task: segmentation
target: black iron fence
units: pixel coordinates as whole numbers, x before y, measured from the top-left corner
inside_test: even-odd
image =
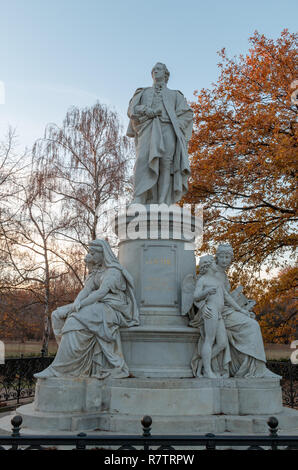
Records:
[[[19,358],[10,358],[6,359],[5,364],[0,364],[0,405],[4,406],[5,404],[13,401],[18,404],[23,400],[34,396],[35,385],[36,381],[34,374],[43,370],[53,361],[53,357],[46,357],[42,356],[38,357],[21,357]]]
[[[151,430],[152,420],[150,416],[146,416],[142,419],[141,423],[143,427],[143,434],[139,436],[135,435],[100,435],[87,435],[83,433],[76,435],[53,435],[49,436],[37,435],[21,435],[20,431],[22,422],[22,417],[16,414],[11,421],[12,425],[12,431],[11,435],[0,436],[0,450],[62,450],[60,449],[87,450],[91,449],[98,450],[112,450],[138,451],[136,450],[169,453],[183,449],[210,450],[208,451],[235,449],[240,450],[298,450],[298,436],[278,436],[278,420],[274,417],[269,418],[268,422],[269,432],[269,436],[245,436],[225,435],[217,436],[213,434],[199,435],[151,435]]]
[[[281,376],[282,378],[281,382],[283,401],[283,405],[293,408],[298,408],[298,364],[293,364],[290,359],[286,361],[268,361],[267,366],[271,371]]]
[[[24,400],[34,396],[35,382],[34,374],[48,367],[53,360],[53,357],[47,357],[42,356],[38,357],[30,357],[10,358],[6,359],[5,364],[0,365],[0,406],[8,405],[15,401],[18,404]],[[267,365],[270,370],[282,377],[283,405],[298,409],[298,365],[294,365],[290,361],[268,361]]]

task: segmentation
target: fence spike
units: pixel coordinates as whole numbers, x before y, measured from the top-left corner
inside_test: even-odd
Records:
[[[11,419],[12,429],[12,437],[20,437],[20,431],[21,425],[23,421],[22,416],[18,415],[16,415]]]
[[[269,427],[270,436],[274,439],[278,437],[277,433],[278,431],[278,421],[276,417],[270,417],[267,422],[267,423]],[[277,450],[277,443],[273,440],[271,444],[272,451],[273,450]]]

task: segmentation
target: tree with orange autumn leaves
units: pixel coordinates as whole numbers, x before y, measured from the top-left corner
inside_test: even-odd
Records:
[[[258,266],[264,262],[279,264],[281,257],[285,252],[294,253],[296,239],[293,225],[297,220],[297,143],[298,131],[297,124],[298,108],[291,100],[292,89],[291,85],[297,78],[297,36],[284,31],[276,42],[256,33],[250,40],[253,46],[245,57],[241,55],[238,60],[228,58],[224,49],[220,53],[222,61],[220,77],[212,90],[203,89],[200,93],[196,93],[197,101],[192,104],[195,122],[193,135],[190,143],[191,165],[191,177],[187,202],[204,203],[205,229],[204,248],[210,248],[211,244],[229,241],[234,247],[237,260],[243,263]]]
[[[256,31],[250,39],[251,47],[246,55],[230,59],[224,49],[219,53],[221,59],[219,77],[213,88],[195,92],[196,101],[191,104],[194,111],[194,129],[189,149],[191,157],[191,178],[185,202],[204,204],[204,240],[201,251],[213,251],[219,243],[231,243],[235,256],[235,270],[233,274],[237,277],[244,275],[256,284],[256,274],[265,266],[270,276],[273,267],[283,270],[275,279],[258,283],[260,290],[258,313],[266,341],[272,341],[286,326],[287,314],[284,310],[285,304],[293,314],[290,320],[292,334],[295,329],[294,288],[297,277],[297,267],[285,268],[292,265],[297,244],[296,230],[297,216],[297,146],[298,129],[297,125],[298,107],[297,93],[298,85],[297,35],[284,30],[276,41],[267,38]],[[278,289],[281,283],[284,289],[282,301]],[[261,313],[267,303],[267,314]]]
[[[281,272],[280,275],[273,279],[267,280],[267,287],[258,296],[259,300],[256,311],[265,341],[269,343],[289,343],[297,338],[298,319],[297,314],[297,269],[294,267],[289,267]]]
[[[293,340],[297,339],[298,319],[297,312],[297,288],[298,274],[295,266],[290,266],[279,272],[278,275],[270,278],[257,279],[247,270],[231,270],[230,275],[232,290],[240,284],[244,286],[244,292],[248,297],[257,301],[254,311],[261,328],[264,342],[271,343],[290,344]]]

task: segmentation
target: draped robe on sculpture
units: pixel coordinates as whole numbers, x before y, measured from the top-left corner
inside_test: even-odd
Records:
[[[166,202],[170,204],[179,201],[187,191],[187,181],[190,171],[187,148],[188,141],[191,137],[193,117],[193,113],[181,92],[164,87],[161,92],[162,115],[151,119],[144,116],[138,120],[135,112],[136,106],[142,105],[151,107],[154,97],[154,87],[137,89],[129,104],[128,115],[130,119],[127,135],[135,138],[136,152],[136,161],[134,171],[134,178],[135,196],[140,198],[142,203],[157,202],[157,185],[160,172],[161,159],[168,158],[172,159],[170,171],[172,177],[171,190]],[[175,139],[173,155],[169,155],[166,141],[171,138],[172,133]]]
[[[120,378],[129,376],[129,371],[122,353],[119,328],[139,325],[139,314],[133,291],[132,279],[128,272],[118,263],[107,243],[102,241],[105,253],[105,266],[92,271],[86,279],[84,287],[81,292],[82,300],[101,288],[107,288],[108,292],[104,297],[87,306],[80,308],[78,312],[69,310],[69,305],[60,308],[53,312],[52,319],[53,329],[58,342],[61,340],[57,354],[53,362],[39,377],[56,376],[88,376],[103,378],[109,375]]]
[[[230,365],[230,372],[231,376],[240,377],[262,377],[265,375],[271,375],[266,366],[266,358],[262,336],[260,327],[257,321],[249,316],[235,310],[225,304],[222,314],[226,329],[230,347],[231,360]],[[227,291],[230,292],[231,290],[229,281],[225,272],[218,272],[217,275],[224,284]]]

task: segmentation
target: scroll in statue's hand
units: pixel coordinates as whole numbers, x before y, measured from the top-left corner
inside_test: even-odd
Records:
[[[154,118],[155,117],[155,113],[152,108],[148,107],[146,109],[146,116],[150,119]]]

